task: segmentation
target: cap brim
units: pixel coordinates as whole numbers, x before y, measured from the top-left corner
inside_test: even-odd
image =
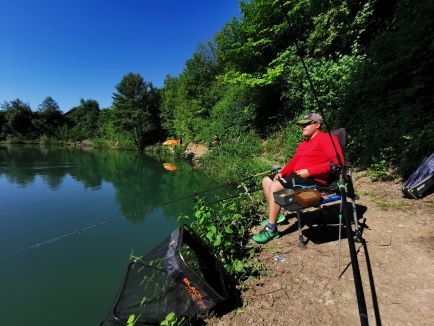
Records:
[[[294,124],[301,125],[307,124],[312,122],[312,120],[303,119],[298,121]]]

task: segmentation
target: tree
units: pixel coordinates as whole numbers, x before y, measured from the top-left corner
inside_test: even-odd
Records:
[[[4,136],[4,131],[6,123],[5,116],[5,112],[1,110],[0,111],[0,138],[3,138]]]
[[[150,83],[145,82],[140,74],[128,73],[116,87],[118,92],[113,94],[113,100],[114,119],[121,132],[126,132],[130,133],[134,140],[137,150],[142,151],[146,145],[151,143],[161,137],[160,118],[160,92]]]
[[[175,111],[178,105],[178,92],[179,84],[178,79],[170,76],[167,76],[164,81],[164,85],[161,91],[161,113],[160,115],[162,127],[166,130],[169,136],[177,136],[177,132],[175,127],[174,118]]]
[[[432,37],[434,8],[431,1],[426,0],[413,2],[409,0],[399,0],[383,31],[371,41],[367,49],[367,59],[359,69],[353,72],[351,88],[345,101],[346,102],[338,117],[344,127],[350,130],[353,138],[348,151],[349,157],[361,166],[379,166],[379,162],[387,167],[398,167],[403,175],[409,174],[426,155],[434,150],[434,103],[432,92],[434,85],[432,74],[434,63],[434,42]]]
[[[95,137],[98,127],[98,119],[100,111],[99,107],[99,103],[95,100],[87,100],[81,99],[79,106],[75,107],[66,113],[67,118],[70,126],[70,137],[75,141],[79,141]]]
[[[60,109],[56,101],[51,97],[47,97],[39,106],[34,118],[33,123],[36,129],[41,133],[51,137],[55,136],[57,130],[64,124],[65,120],[63,114]]]
[[[165,81],[165,87],[162,93],[162,118],[164,126],[167,127],[170,134],[188,140],[204,140],[204,133],[209,127],[211,117],[211,113],[214,107],[222,97],[222,90],[221,85],[216,78],[221,69],[217,61],[215,54],[215,44],[208,42],[206,44],[200,45],[191,58],[187,60],[185,67],[179,78],[168,77]]]
[[[3,130],[4,136],[17,136],[33,138],[34,134],[34,131],[32,123],[33,113],[31,109],[29,104],[23,102],[19,99],[15,99],[10,102],[6,102],[1,106],[4,111],[4,128]]]

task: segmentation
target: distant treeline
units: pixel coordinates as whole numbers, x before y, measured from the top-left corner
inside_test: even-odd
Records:
[[[79,141],[87,138],[118,146],[133,147],[140,150],[167,137],[181,138],[185,141],[201,141],[210,143],[217,139],[223,144],[238,141],[246,135],[264,140],[285,130],[289,122],[309,111],[318,111],[325,116],[328,128],[345,127],[350,137],[347,152],[348,160],[362,167],[377,166],[398,168],[401,173],[405,173],[416,165],[424,155],[434,150],[433,66],[434,54],[434,7],[431,0],[368,0],[364,1],[286,0],[252,0],[240,2],[241,16],[230,21],[210,40],[200,45],[190,58],[179,76],[167,76],[161,89],[156,88],[137,73],[128,73],[116,87],[112,106],[101,110],[95,100],[81,100],[80,105],[63,114],[55,101],[49,96],[34,113],[29,105],[18,99],[3,104],[0,113],[0,137],[4,139],[35,138]]]

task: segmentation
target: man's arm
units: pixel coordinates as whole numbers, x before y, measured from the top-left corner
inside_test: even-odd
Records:
[[[286,164],[281,170],[280,172],[283,177],[295,172],[294,169],[294,167],[299,158],[299,153],[298,148],[301,146],[299,145],[294,155]]]

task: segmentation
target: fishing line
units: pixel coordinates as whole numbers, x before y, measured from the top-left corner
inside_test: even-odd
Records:
[[[157,205],[151,206],[139,211],[132,212],[128,214],[107,219],[101,222],[81,228],[71,232],[59,235],[47,240],[41,241],[31,245],[18,249],[0,257],[2,259],[19,254],[26,251],[31,249],[38,248],[44,245],[51,244],[60,240],[81,234],[82,233],[98,228],[118,220],[127,218],[129,216],[139,213],[144,213],[153,209],[160,207],[169,205],[179,201],[187,199],[193,197],[198,196],[207,192],[228,186],[228,184],[221,185],[209,189],[184,196],[178,198],[173,200],[161,203]]]
[[[42,246],[54,243],[61,240],[84,233],[103,226],[116,221],[127,218],[129,216],[139,213],[144,213],[153,209],[165,206],[190,198],[199,196],[209,192],[236,184],[242,182],[242,180],[247,180],[252,179],[259,176],[274,172],[279,168],[274,168],[274,169],[260,173],[241,179],[237,181],[233,181],[223,184],[218,185],[201,191],[196,191],[190,194],[171,200],[155,205],[144,208],[143,210],[132,212],[128,214],[107,219],[101,222],[91,225],[83,227],[74,231],[59,235],[47,240],[41,241],[25,247],[16,250],[1,256],[0,255],[0,260],[10,257],[35,248],[39,248]],[[240,195],[236,195],[215,201],[206,203],[207,205],[216,203],[225,200],[232,198],[238,197]]]
[[[87,226],[71,232],[54,237],[48,240],[42,241],[14,251],[0,257],[2,259],[19,254],[28,250],[41,247],[41,246],[53,243],[63,239],[77,235],[83,232],[86,232],[96,228],[115,221],[128,216],[133,213],[122,216],[114,217],[93,225]]]

